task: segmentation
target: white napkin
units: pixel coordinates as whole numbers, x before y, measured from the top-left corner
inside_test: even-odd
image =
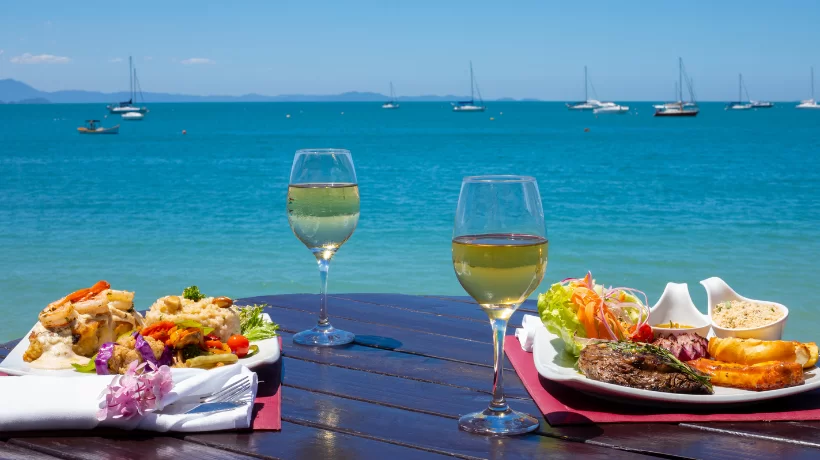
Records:
[[[257,375],[244,366],[232,365],[207,371],[180,369],[173,370],[174,387],[170,393],[163,398],[163,405],[167,406],[184,396],[194,396],[211,394],[238,379],[249,376],[253,385],[243,399],[248,403],[235,409],[209,414],[174,414],[175,406],[166,407],[162,411],[150,413],[127,420],[117,419],[97,420],[97,413],[103,390],[112,380],[113,376],[99,376],[55,377],[37,375],[17,377],[0,377],[0,431],[80,430],[98,427],[112,427],[130,430],[135,429],[154,431],[208,431],[246,428],[250,427],[253,404],[257,389]]]
[[[532,352],[535,334],[539,327],[544,327],[542,321],[538,316],[530,315],[525,315],[522,319],[522,327],[516,329],[515,334],[516,337],[519,341],[523,350],[527,352]]]

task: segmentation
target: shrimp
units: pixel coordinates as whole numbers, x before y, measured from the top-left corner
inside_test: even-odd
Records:
[[[80,314],[95,315],[100,314],[104,314],[109,313],[108,306],[104,299],[92,299],[76,302],[73,304],[75,311]]]
[[[76,317],[76,313],[70,301],[68,301],[66,297],[65,297],[49,304],[39,315],[39,321],[46,329],[56,329],[68,326],[71,321]]]
[[[134,292],[125,291],[119,290],[109,290],[105,291],[108,302],[124,302],[130,304],[133,302],[134,296]]]

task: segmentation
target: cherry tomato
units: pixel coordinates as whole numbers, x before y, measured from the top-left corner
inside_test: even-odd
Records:
[[[250,346],[247,338],[241,335],[237,334],[230,337],[228,341],[228,345],[233,352],[237,357],[241,358],[247,355]]]
[[[631,335],[630,339],[635,342],[651,343],[654,338],[654,335],[651,327],[647,324],[643,324],[640,328]]]

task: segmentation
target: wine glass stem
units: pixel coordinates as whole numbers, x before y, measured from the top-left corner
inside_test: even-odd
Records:
[[[318,326],[325,326],[329,324],[327,313],[327,295],[328,275],[330,260],[323,257],[317,257],[317,262],[319,267],[320,281],[320,313],[318,321]]]
[[[506,333],[507,323],[507,319],[491,319],[491,322],[494,334],[493,345],[494,343],[494,364],[493,397],[489,407],[492,411],[504,411],[508,409],[503,390],[503,372],[504,342]]]

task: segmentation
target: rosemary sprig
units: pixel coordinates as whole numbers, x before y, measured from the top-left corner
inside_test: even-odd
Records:
[[[711,390],[712,386],[709,376],[698,373],[677,358],[667,350],[663,348],[649,344],[621,341],[609,341],[605,343],[611,348],[616,351],[633,354],[642,353],[653,354],[665,361],[672,367],[700,382]]]

